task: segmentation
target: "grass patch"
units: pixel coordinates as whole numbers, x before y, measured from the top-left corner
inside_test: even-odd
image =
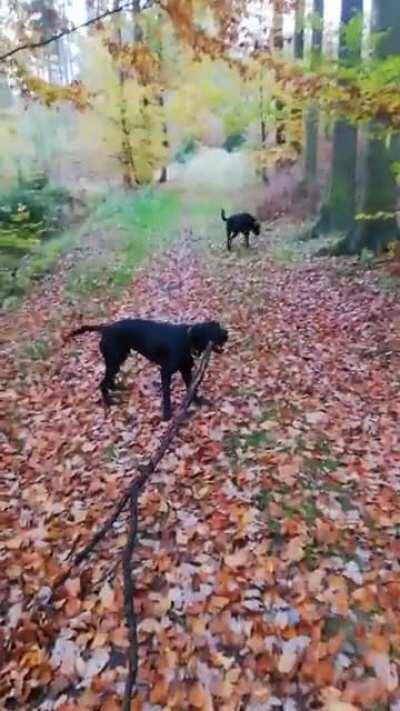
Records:
[[[396,292],[400,291],[400,277],[393,276],[387,275],[379,275],[379,284],[382,290],[387,293]]]
[[[7,309],[11,309],[18,305],[21,299],[32,286],[36,282],[40,281],[46,274],[50,272],[54,265],[62,255],[70,251],[79,244],[81,237],[81,229],[77,229],[68,231],[57,237],[55,237],[48,241],[43,242],[23,261],[14,278],[10,273],[6,275],[0,285],[0,298],[3,297],[3,307]]]
[[[80,226],[65,232],[61,235],[40,243],[22,262],[15,277],[3,272],[0,281],[0,299],[4,308],[12,309],[17,306],[30,288],[52,270],[61,257],[77,247],[87,248],[71,271],[66,283],[66,294],[74,299],[105,290],[117,292],[129,283],[135,270],[145,259],[164,248],[178,235],[177,222],[181,204],[180,197],[176,193],[145,189],[135,194],[119,193],[111,195],[94,207],[90,216]]]
[[[295,246],[281,245],[274,248],[272,252],[272,257],[274,261],[278,264],[285,265],[291,265],[298,261],[299,261],[299,250]]]
[[[72,270],[66,289],[69,294],[81,296],[106,289],[115,292],[124,288],[131,280],[135,269],[149,257],[163,249],[178,236],[176,224],[180,209],[180,197],[175,193],[146,189],[135,195],[119,193],[111,196],[100,205],[85,225],[85,231],[91,233],[100,233],[98,249],[95,254],[91,253]]]
[[[48,339],[44,338],[40,338],[32,342],[27,345],[24,350],[24,355],[31,360],[37,360],[41,361],[47,359],[51,349],[51,345]]]

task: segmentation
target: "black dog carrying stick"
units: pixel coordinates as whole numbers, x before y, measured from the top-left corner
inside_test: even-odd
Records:
[[[124,592],[124,610],[128,632],[129,643],[128,654],[128,670],[122,706],[123,711],[130,711],[132,692],[136,682],[138,667],[138,649],[137,622],[134,605],[134,585],[132,567],[132,557],[136,542],[138,523],[137,519],[138,503],[139,496],[147,482],[165,455],[179,430],[187,418],[188,410],[205,375],[212,351],[212,346],[210,342],[203,354],[197,371],[188,390],[183,402],[164,435],[158,447],[147,464],[138,467],[139,475],[131,483],[127,490],[120,498],[112,513],[103,524],[84,548],[75,555],[69,567],[54,583],[48,604],[53,600],[56,592],[67,580],[75,567],[80,565],[83,561],[89,557],[98,544],[105,536],[129,502],[130,508],[130,514],[128,520],[127,540],[122,557]]]

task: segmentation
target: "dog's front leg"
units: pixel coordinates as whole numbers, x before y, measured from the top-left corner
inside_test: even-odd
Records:
[[[171,406],[171,379],[172,375],[170,371],[162,367],[161,372],[162,400],[162,409],[163,419],[167,421],[171,418],[172,409]]]
[[[181,374],[188,391],[191,385],[192,379],[192,366],[186,366],[181,369]],[[199,406],[203,405],[210,404],[205,398],[199,395],[197,391],[196,391],[193,397],[193,401],[195,405]]]

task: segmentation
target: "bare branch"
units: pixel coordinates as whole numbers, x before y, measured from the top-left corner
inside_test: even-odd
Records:
[[[129,643],[128,654],[128,670],[122,706],[123,711],[130,711],[132,692],[136,683],[138,667],[138,644],[137,619],[134,604],[134,594],[135,590],[132,567],[132,558],[136,542],[138,526],[138,500],[141,492],[149,479],[166,453],[179,430],[187,418],[189,408],[205,375],[212,351],[212,346],[210,342],[203,354],[200,364],[182,404],[161,440],[159,445],[147,464],[136,467],[140,475],[134,478],[126,492],[121,496],[114,510],[83,549],[75,555],[67,570],[56,579],[51,590],[46,595],[46,602],[41,602],[41,596],[35,598],[30,608],[32,613],[37,608],[49,607],[52,602],[58,589],[63,585],[70,576],[74,568],[87,559],[107,533],[129,502],[130,505],[127,540],[122,556],[123,577],[124,585],[124,609],[128,632]],[[78,536],[68,556],[70,558],[77,545]]]
[[[37,42],[29,42],[19,45],[16,47],[0,56],[0,62],[3,62],[18,53],[24,50],[32,50],[43,47],[75,32],[98,22],[107,17],[126,10],[132,10],[134,6],[131,2],[117,6],[110,10],[105,11],[99,15],[80,24],[61,30],[57,33]]]
[[[182,405],[166,433],[154,455],[147,466],[143,469],[141,477],[135,481],[130,490],[130,516],[127,541],[123,555],[124,603],[125,616],[128,628],[129,649],[128,654],[128,669],[122,706],[122,711],[130,711],[132,691],[136,682],[138,667],[138,644],[137,621],[134,605],[134,584],[132,574],[132,557],[136,543],[138,498],[145,484],[169,448],[171,443],[187,416],[188,409],[205,374],[213,346],[209,344],[204,354],[198,370],[193,380]]]
[[[122,706],[122,711],[130,711],[132,692],[137,677],[138,663],[138,643],[137,620],[134,603],[134,593],[135,589],[132,571],[132,558],[135,546],[138,526],[138,495],[132,495],[130,499],[130,511],[127,542],[123,554],[122,560],[124,587],[124,608],[128,629],[128,669]]]

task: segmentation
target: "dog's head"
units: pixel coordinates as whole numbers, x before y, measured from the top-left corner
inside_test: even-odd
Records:
[[[252,230],[255,235],[258,236],[260,235],[261,227],[259,222],[254,218],[253,219],[253,223]]]
[[[212,350],[218,353],[221,353],[224,345],[228,339],[228,333],[217,321],[211,321],[200,324],[197,324],[191,327],[189,335],[191,346],[191,350],[194,355],[200,355],[206,348],[210,341],[212,344]]]

